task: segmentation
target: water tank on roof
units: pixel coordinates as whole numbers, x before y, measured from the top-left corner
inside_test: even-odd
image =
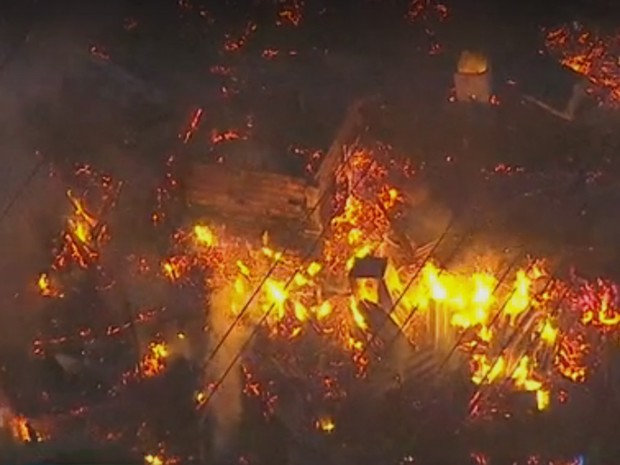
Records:
[[[489,103],[491,99],[492,90],[490,66],[487,57],[481,53],[466,51],[462,52],[458,61],[456,73],[454,75],[454,83],[456,91],[456,97],[458,102],[466,102]]]

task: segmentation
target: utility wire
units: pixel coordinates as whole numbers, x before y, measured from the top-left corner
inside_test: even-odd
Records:
[[[484,384],[487,382],[496,365],[498,364],[501,357],[508,347],[513,341],[516,335],[520,333],[521,325],[514,330],[514,331],[506,343],[502,345],[499,355],[495,359],[493,363],[485,374],[474,394],[471,398],[470,405],[470,414],[471,412],[471,402],[478,397]],[[492,320],[491,325],[495,323],[501,314],[514,293],[514,289],[504,302]],[[553,274],[551,274],[544,287],[537,295],[538,296],[544,294],[554,280]],[[417,424],[412,436],[417,438],[426,422],[422,421]],[[459,342],[457,342],[453,347],[451,353],[446,357],[441,366],[440,364],[441,369],[445,368],[451,354],[458,348]],[[530,311],[533,305],[531,302],[526,309],[526,313]],[[515,265],[512,262],[510,268]],[[560,303],[563,299],[563,296],[560,301]],[[509,273],[505,273],[506,276]],[[559,308],[559,302],[557,306]]]
[[[447,260],[448,263],[453,260],[463,245],[474,231],[476,222],[474,222],[467,232],[463,234]],[[414,275],[409,281],[403,291],[399,296],[390,309],[388,315],[392,313],[404,297],[417,277]],[[419,306],[415,306],[410,312],[401,326],[403,331],[415,315],[419,309]],[[389,341],[385,346],[384,352],[388,352],[399,336],[397,332]],[[441,268],[438,273],[438,277],[448,270],[446,268]],[[386,321],[383,326],[388,323]]]
[[[401,293],[386,312],[387,318],[379,328],[371,334],[371,337],[365,345],[360,355],[363,357],[386,326],[392,313],[397,307],[406,294],[413,283],[417,278],[428,262],[433,256],[439,246],[446,238],[448,233],[456,222],[456,216],[453,216],[437,241],[429,251],[410,279]],[[458,243],[454,250],[451,254],[449,260],[451,260],[456,254],[464,242],[465,234]],[[411,312],[401,327],[404,328],[417,307],[411,310]],[[445,270],[442,268],[439,273],[440,274]]]
[[[25,190],[32,181],[43,165],[45,161],[41,158],[38,162],[29,173],[28,175],[13,194],[9,200],[0,214],[0,222],[2,222],[19,199]]]
[[[520,333],[523,328],[524,323],[528,321],[524,318],[520,325],[517,326],[507,340],[502,346],[496,358],[479,385],[479,386],[472,397],[472,400],[477,398],[491,374],[499,362],[499,361],[509,347]],[[554,314],[556,313],[568,293],[568,286],[563,291],[552,312]],[[544,294],[555,278],[550,278],[549,280],[539,295]],[[512,378],[518,367],[516,364],[515,367],[512,371],[509,376],[505,377],[505,380]],[[528,313],[532,308],[531,304],[528,309]],[[532,341],[529,342],[528,347],[530,347]]]
[[[279,259],[274,261],[249,298],[239,312],[231,324],[210,354],[204,365],[206,367],[213,359],[219,351],[236,326],[241,320],[267,281],[280,263]],[[324,228],[317,237],[304,257],[301,263],[304,263],[314,252],[314,251],[328,231],[328,228]],[[369,173],[375,164],[374,159],[368,165],[350,189],[355,189],[365,178]],[[305,221],[307,221],[311,216],[322,204],[330,193],[327,189],[308,213]],[[353,156],[351,155],[339,168],[335,175],[336,180],[338,176],[351,162]],[[301,270],[301,266],[295,270],[287,281],[284,288],[286,290]],[[275,305],[273,304],[265,314],[269,314]],[[283,257],[290,249],[286,248],[282,252]]]
[[[480,383],[478,388],[472,397],[472,398],[476,398],[498,364],[507,349],[512,343],[517,336],[522,328],[524,319],[514,330],[508,339],[502,346],[497,356],[494,361],[486,372]],[[537,295],[539,296],[544,294],[555,280],[552,274],[543,288]],[[530,303],[525,313],[526,315],[533,307],[533,303]],[[565,295],[564,292],[558,303],[558,308]]]
[[[439,372],[441,372],[447,365],[450,359],[454,354],[462,342],[467,332],[466,330],[461,332],[459,336],[439,366]],[[492,329],[495,324],[516,292],[516,288],[513,288],[500,307],[491,319],[488,328]],[[492,295],[497,292],[513,268],[518,262],[523,255],[524,254],[519,252],[511,262],[494,288]],[[528,272],[533,265],[533,263],[528,269]]]
[[[216,393],[223,384],[228,375],[234,368],[245,350],[249,345],[249,344],[257,333],[259,328],[261,327],[275,307],[273,303],[268,310],[263,315],[259,321],[254,327],[250,334],[239,349],[215,384],[214,384],[208,399],[202,407],[206,407],[209,401]],[[450,221],[446,227],[442,236],[445,237],[455,221]],[[299,268],[287,282],[285,288],[292,282],[299,271]],[[358,183],[365,175],[367,172],[358,179]],[[317,242],[313,245],[316,246]],[[411,284],[414,281],[410,281]],[[407,288],[405,290],[406,293]]]

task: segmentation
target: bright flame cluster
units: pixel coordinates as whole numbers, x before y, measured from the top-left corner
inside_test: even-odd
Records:
[[[375,337],[374,312],[381,312],[391,319],[411,345],[413,354],[419,346],[433,346],[440,355],[456,353],[448,365],[465,363],[469,366],[472,383],[478,387],[472,412],[479,410],[480,393],[488,392],[531,392],[537,409],[543,410],[564,391],[565,383],[583,383],[592,369],[592,359],[604,341],[618,334],[620,319],[617,290],[614,284],[603,280],[588,282],[576,279],[563,283],[549,275],[544,262],[531,260],[521,268],[502,274],[497,267],[463,265],[449,271],[433,260],[421,261],[414,252],[403,264],[402,251],[396,261],[390,237],[394,232],[394,220],[404,214],[404,196],[390,180],[397,162],[382,160],[383,152],[356,148],[348,151],[342,166],[337,173],[337,192],[334,199],[334,213],[320,254],[305,258],[295,251],[278,251],[267,234],[255,242],[231,233],[223,226],[201,223],[176,233],[171,254],[161,261],[160,276],[178,285],[193,281],[197,269],[209,288],[230,288],[230,313],[253,325],[262,324],[271,337],[292,340],[312,331],[351,354],[361,375],[372,358],[366,350]],[[95,262],[103,239],[100,235],[102,209],[93,215],[81,200],[69,193],[73,214],[69,217],[63,243],[51,271],[57,272],[69,263],[84,267]],[[156,376],[166,368],[169,352],[164,340],[149,344],[140,365],[142,376]],[[367,258],[381,258],[386,264],[383,276],[362,279],[350,277],[358,262]],[[39,291],[45,297],[63,297],[54,274],[44,273],[38,279]]]
[[[603,101],[612,106],[620,105],[620,64],[617,58],[620,52],[620,36],[604,36],[596,34],[580,24],[574,22],[570,25],[561,26],[547,32],[545,45],[549,51],[559,59],[561,63],[587,78],[593,86],[590,90]]]
[[[396,267],[385,244],[385,238],[390,232],[393,218],[400,214],[401,194],[388,181],[388,170],[368,151],[354,150],[349,153],[348,167],[340,172],[335,215],[321,256],[311,260],[289,252],[278,252],[271,246],[267,234],[256,244],[226,233],[225,229],[201,224],[194,226],[192,232],[176,234],[179,253],[162,262],[163,274],[173,281],[182,280],[186,270],[197,265],[210,270],[210,286],[233,283],[229,311],[255,323],[264,323],[273,337],[299,338],[305,331],[315,331],[359,357],[354,359],[363,368],[368,362],[365,347],[374,334],[369,318],[370,312],[387,312],[413,345],[433,344],[440,353],[458,347],[456,359],[466,359],[471,371],[471,381],[481,389],[492,386],[533,393],[537,409],[545,409],[554,397],[554,387],[565,382],[583,382],[589,369],[587,355],[591,349],[592,332],[615,330],[620,322],[615,288],[602,281],[572,286],[552,278],[543,261],[532,260],[500,281],[496,269],[447,270],[432,261],[421,263],[413,258],[406,266]],[[359,279],[352,285],[347,277],[357,260],[370,256],[384,257],[388,265],[383,277]]]

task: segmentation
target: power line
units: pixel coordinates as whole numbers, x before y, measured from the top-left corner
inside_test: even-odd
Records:
[[[488,369],[479,384],[479,387],[471,398],[474,399],[478,396],[482,388],[489,378],[505,351],[520,331],[521,325],[515,329],[511,336],[505,344],[503,344],[498,356],[493,363]],[[490,324],[490,328],[503,312],[504,309],[510,300],[515,291],[514,290],[505,300],[503,304],[496,313]],[[449,359],[461,343],[457,341],[448,355],[443,361],[440,366],[440,370],[444,369]],[[544,287],[537,295],[543,295],[554,280],[553,274],[551,274]],[[425,423],[422,421],[417,424],[418,425],[413,433],[413,437],[417,437]],[[513,261],[504,276],[506,276],[516,261]],[[526,314],[531,309],[533,304],[531,302],[526,309]],[[461,333],[461,341],[465,332]],[[557,307],[559,307],[559,302]]]
[[[379,335],[388,323],[390,316],[402,300],[413,283],[417,278],[439,246],[447,236],[448,233],[452,228],[456,221],[456,216],[453,216],[437,241],[429,251],[408,282],[404,289],[386,312],[388,319],[384,320],[383,324],[378,329],[372,333],[370,338],[364,347],[364,348],[360,355],[363,357]],[[466,235],[464,235],[458,243],[457,246],[452,253],[449,260],[455,256],[463,242]],[[416,308],[411,310],[411,313],[403,323],[401,328],[405,327]],[[440,274],[445,270],[441,269],[439,273]]]
[[[274,261],[249,298],[215,347],[204,364],[205,368],[214,358],[232,332],[234,328],[244,316],[253,301],[261,290],[264,285],[280,263],[279,259]],[[302,263],[306,261],[312,254],[320,242],[327,232],[329,228],[323,228],[304,257]],[[373,159],[352,186],[351,189],[355,189],[369,173],[371,169],[376,163]],[[308,213],[305,221],[309,219],[314,212],[319,208],[330,192],[326,190]],[[339,169],[335,174],[335,179],[345,169],[352,159],[354,155],[350,155],[346,162],[340,165]],[[302,267],[298,267],[287,281],[283,289],[286,290],[300,271]],[[269,314],[276,304],[272,304],[266,314]],[[282,252],[282,256],[290,250],[286,247]]]
[[[2,222],[26,189],[26,188],[32,181],[44,163],[44,159],[42,157],[28,174],[28,175],[10,198],[8,202],[5,207],[0,214],[0,222]]]
[[[467,331],[463,331],[459,336],[450,350],[439,366],[439,372],[441,372],[447,365],[450,359],[454,354],[462,342]],[[491,330],[516,292],[516,288],[514,287],[498,310],[493,316],[488,326]],[[491,295],[495,294],[509,274],[512,269],[523,255],[523,254],[519,252],[511,262],[496,285]],[[528,266],[528,271],[530,270],[533,265]]]
[[[236,365],[244,351],[257,333],[259,329],[267,319],[269,315],[275,307],[273,303],[254,327],[248,337],[241,346],[211,390],[210,396],[203,406],[205,409],[210,399],[214,396],[230,373]],[[454,216],[446,227],[441,237],[445,237],[454,223]],[[285,289],[294,279],[299,270],[298,268],[287,282]],[[366,171],[358,180],[357,184],[364,178],[367,173]],[[221,344],[223,344],[225,338],[222,338]],[[413,281],[414,280],[410,280],[409,287]],[[407,291],[408,287],[406,287],[405,292]]]
[[[510,345],[516,336],[519,332],[521,325],[518,326],[508,339],[506,343],[502,345],[499,354],[495,359],[494,362],[486,372],[484,376],[478,386],[483,386],[488,380],[508,346]],[[549,288],[554,281],[553,275],[551,275],[545,284],[544,288],[536,295],[538,296],[543,295]],[[528,305],[525,313],[527,314],[533,307],[533,302]]]
[[[474,222],[468,232],[462,235],[453,251],[447,260],[449,262],[453,259],[466,241],[474,231],[476,222]],[[415,280],[418,275],[414,275],[409,281],[406,286],[388,312],[388,317],[393,312],[405,295]],[[405,328],[420,308],[416,305],[410,312],[405,320],[401,325],[401,332]],[[395,334],[385,346],[384,352],[389,351],[399,335]],[[438,276],[441,276],[448,269],[443,268],[438,271]],[[387,320],[385,320],[383,327],[387,324]]]
[[[512,344],[523,328],[525,324],[523,323],[528,321],[524,318],[522,322],[516,327],[508,339],[502,346],[494,362],[490,367],[481,381],[478,388],[472,397],[473,400],[479,395],[486,382],[487,382],[493,371],[498,364],[508,347]],[[554,314],[559,308],[568,293],[568,286],[563,291],[552,312]],[[544,294],[554,280],[552,276],[538,295]],[[504,379],[510,379],[516,371],[517,365],[508,377]],[[533,305],[531,303],[528,308],[528,312],[532,309]],[[529,347],[532,342],[530,341]]]

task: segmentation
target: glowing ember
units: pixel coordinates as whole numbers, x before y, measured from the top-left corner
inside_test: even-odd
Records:
[[[591,92],[595,94],[600,100],[617,107],[620,103],[620,64],[617,59],[619,52],[619,45],[618,36],[600,36],[577,23],[562,26],[546,32],[546,47],[553,55],[557,56],[561,63],[576,72],[585,76],[592,84]]]
[[[166,462],[164,457],[160,455],[148,454],[144,456],[144,460],[146,465],[166,465]]]
[[[276,23],[279,26],[285,25],[298,26],[301,22],[303,17],[303,13],[304,3],[302,0],[288,0],[280,2],[278,14],[278,19]]]
[[[37,284],[40,294],[45,297],[50,297],[59,298],[63,297],[62,292],[55,288],[55,287],[51,282],[49,275],[46,273],[41,273],[37,282]]]
[[[10,427],[13,438],[21,442],[28,443],[32,442],[37,441],[37,438],[32,436],[31,430],[28,425],[26,418],[19,416],[15,416],[10,419]]]
[[[350,353],[360,369],[369,362],[362,354],[371,331],[368,315],[381,300],[377,281],[361,279],[353,290],[342,279],[352,268],[355,260],[373,255],[389,259],[383,283],[392,302],[399,302],[389,315],[409,340],[425,337],[439,342],[442,347],[453,345],[469,358],[471,381],[482,389],[488,386],[503,386],[515,391],[531,392],[540,410],[549,408],[556,379],[584,382],[587,370],[584,357],[589,350],[587,329],[608,331],[618,324],[615,288],[604,282],[574,285],[553,280],[543,262],[534,260],[499,281],[494,269],[479,266],[448,271],[437,262],[413,263],[397,268],[386,254],[385,239],[402,203],[398,189],[388,183],[387,163],[381,162],[381,154],[355,148],[346,156],[349,164],[338,177],[337,209],[320,259],[307,263],[295,253],[275,251],[266,234],[259,243],[232,236],[219,227],[199,223],[188,233],[176,233],[177,254],[162,263],[164,274],[173,282],[183,280],[190,268],[197,267],[211,270],[210,284],[218,288],[231,283],[230,310],[232,316],[266,324],[270,335],[287,339],[300,338],[309,327]],[[344,289],[329,297],[324,296],[325,286],[340,282]],[[582,325],[578,328],[570,327],[576,315]]]
[[[167,365],[167,360],[169,356],[169,351],[167,347],[164,343],[150,343],[148,347],[147,352],[143,357],[140,367],[141,367],[141,373],[146,377],[151,377],[156,376],[163,372]]]
[[[215,241],[216,239],[214,234],[212,230],[208,226],[200,225],[195,225],[194,228],[194,233],[196,237],[197,242],[202,245],[209,247],[215,245]]]
[[[415,250],[414,244],[394,245],[395,220],[406,214],[405,194],[391,181],[409,170],[407,165],[392,158],[387,148],[377,145],[372,148],[352,147],[347,152],[341,169],[337,170],[333,211],[321,252],[305,258],[296,250],[281,250],[266,233],[261,237],[240,237],[230,233],[224,226],[203,221],[173,234],[171,252],[156,267],[140,266],[143,274],[163,275],[172,285],[203,285],[212,302],[206,313],[208,330],[223,335],[221,347],[235,338],[234,350],[222,349],[235,365],[253,334],[293,346],[310,333],[351,361],[354,375],[363,377],[369,364],[391,362],[369,349],[377,331],[375,316],[385,312],[414,352],[419,348],[433,347],[468,368],[470,380],[475,387],[473,418],[485,408],[487,398],[503,400],[509,393],[527,393],[540,411],[550,408],[567,382],[583,383],[596,366],[602,343],[610,336],[617,337],[620,320],[617,288],[605,280],[586,282],[573,277],[565,283],[553,278],[544,261],[529,259],[504,272],[499,272],[506,255],[467,261],[448,269],[442,263]],[[96,263],[102,240],[102,209],[87,208],[86,198],[68,193],[73,209],[54,268],[57,273],[70,263],[77,263],[77,269]],[[150,342],[140,362],[140,374],[146,378],[162,374],[170,361],[170,348],[163,342]],[[260,382],[241,361],[245,384],[240,379],[230,395],[245,393],[265,401],[272,412],[277,399],[268,383]],[[197,409],[211,403],[220,384],[217,375],[194,398]],[[43,272],[38,279],[39,292],[46,297],[61,297],[52,275]],[[362,260],[385,263],[380,276],[354,278]],[[346,391],[330,378],[325,396],[335,399],[345,398]],[[336,426],[330,417],[321,417],[314,422],[317,430],[331,434]],[[167,463],[162,453],[145,456],[146,463],[157,465]],[[218,358],[216,365],[226,375],[231,372]],[[186,334],[178,333],[174,343],[182,344]],[[127,328],[115,327],[107,332],[111,335]],[[45,345],[39,340],[39,353]]]
[[[335,430],[336,426],[333,420],[329,417],[322,417],[318,419],[317,419],[315,423],[315,425],[318,430],[328,434],[332,433]]]

